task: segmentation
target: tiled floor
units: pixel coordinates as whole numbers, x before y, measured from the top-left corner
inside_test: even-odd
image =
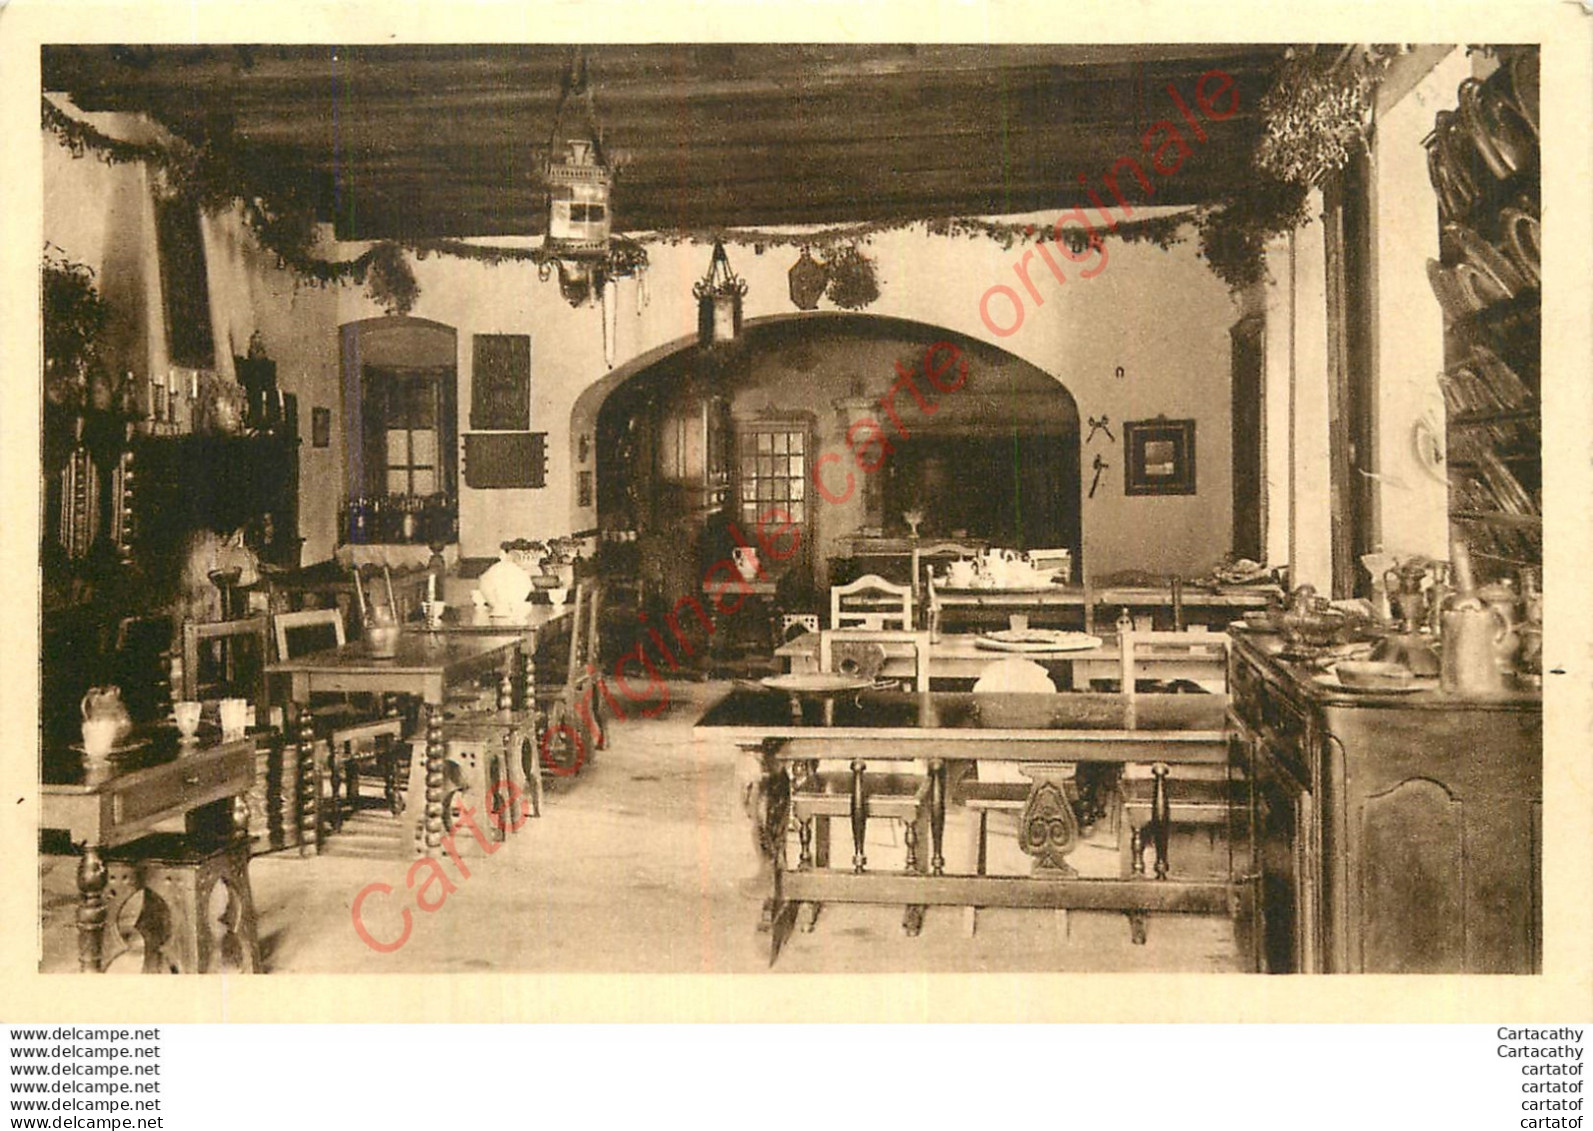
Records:
[[[691,740],[691,723],[724,684],[676,684],[671,710],[659,719],[616,722],[612,746],[574,780],[554,779],[544,812],[490,856],[465,855],[466,878],[444,860],[452,892],[435,880],[424,894],[438,909],[424,912],[404,884],[411,860],[278,855],[257,857],[250,867],[268,970],[296,972],[562,972],[719,973],[768,971],[768,937],[754,931],[764,891],[753,883],[756,861],[750,828],[739,808],[735,750]],[[919,937],[903,935],[899,908],[830,906],[812,934],[792,934],[775,972],[1237,971],[1244,968],[1229,920],[1153,915],[1147,945],[1131,946],[1126,918],[1119,914],[1074,912],[1063,918],[1047,911],[981,911],[976,935],[968,937],[962,909],[931,909]],[[43,862],[45,970],[74,969],[72,858],[46,857]],[[357,936],[350,912],[355,895],[374,882],[392,886],[367,898],[363,920],[379,943],[398,939],[405,909],[412,920],[408,939],[392,953],[376,953]],[[1117,847],[1102,832],[1084,843],[1072,857],[1085,874],[1116,875]],[[1010,831],[993,821],[990,871],[1027,871]],[[886,823],[869,855],[872,866],[889,866],[902,857]],[[962,860],[966,825],[948,824],[947,859]]]

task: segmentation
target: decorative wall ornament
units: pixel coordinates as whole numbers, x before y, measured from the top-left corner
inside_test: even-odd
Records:
[[[524,334],[476,334],[473,338],[470,425],[471,429],[489,431],[524,431],[530,429],[531,379],[531,338]]]
[[[829,274],[825,267],[813,259],[809,247],[805,245],[801,249],[798,260],[788,271],[789,289],[791,300],[800,310],[815,310],[829,282]]]
[[[699,306],[699,344],[706,349],[730,344],[739,337],[742,323],[742,301],[747,292],[747,283],[733,272],[722,242],[715,242],[708,273],[692,287]]]

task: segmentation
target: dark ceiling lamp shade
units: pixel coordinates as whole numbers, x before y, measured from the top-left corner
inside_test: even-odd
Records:
[[[536,257],[541,279],[548,280],[556,266],[561,293],[573,307],[591,301],[608,280],[633,275],[646,268],[646,253],[628,240],[620,248],[612,238],[611,196],[616,172],[603,147],[583,51],[577,47],[563,83],[547,157],[542,173],[548,204],[546,237]],[[579,99],[578,110],[570,105]]]
[[[732,271],[722,242],[716,241],[709,270],[705,276],[694,285],[693,292],[699,303],[699,344],[710,349],[731,344],[739,338],[742,324],[742,301],[748,289],[746,282]]]
[[[790,296],[792,303],[801,310],[810,311],[816,309],[829,281],[828,270],[811,256],[809,248],[805,246],[801,249],[799,258],[788,272]]]

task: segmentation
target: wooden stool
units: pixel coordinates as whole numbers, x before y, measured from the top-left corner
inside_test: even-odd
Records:
[[[441,727],[450,782],[444,808],[445,828],[453,832],[455,804],[475,802],[478,815],[472,817],[490,841],[502,843],[507,831],[518,829],[525,819],[509,808],[516,794],[529,799],[529,816],[540,817],[543,797],[542,772],[534,711],[478,711],[443,720]],[[473,843],[475,838],[454,836],[456,844]]]
[[[105,896],[112,939],[120,944],[119,952],[131,950],[131,932],[142,936],[145,973],[212,973],[224,968],[245,973],[261,973],[256,914],[248,877],[249,841],[241,836],[217,843],[201,841],[179,834],[154,834],[105,853],[107,880]],[[144,903],[130,931],[123,926],[124,910],[133,897],[142,894]],[[210,908],[219,885],[226,893],[226,904],[216,915]]]

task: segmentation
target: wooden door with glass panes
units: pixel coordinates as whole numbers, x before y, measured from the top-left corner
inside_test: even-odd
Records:
[[[736,420],[736,522],[751,544],[761,546],[758,534],[761,525],[767,538],[774,541],[775,553],[786,555],[783,559],[764,554],[766,571],[774,575],[795,567],[807,569],[812,515],[809,495],[811,423],[807,418],[773,419]],[[797,533],[777,538],[788,524]]]

